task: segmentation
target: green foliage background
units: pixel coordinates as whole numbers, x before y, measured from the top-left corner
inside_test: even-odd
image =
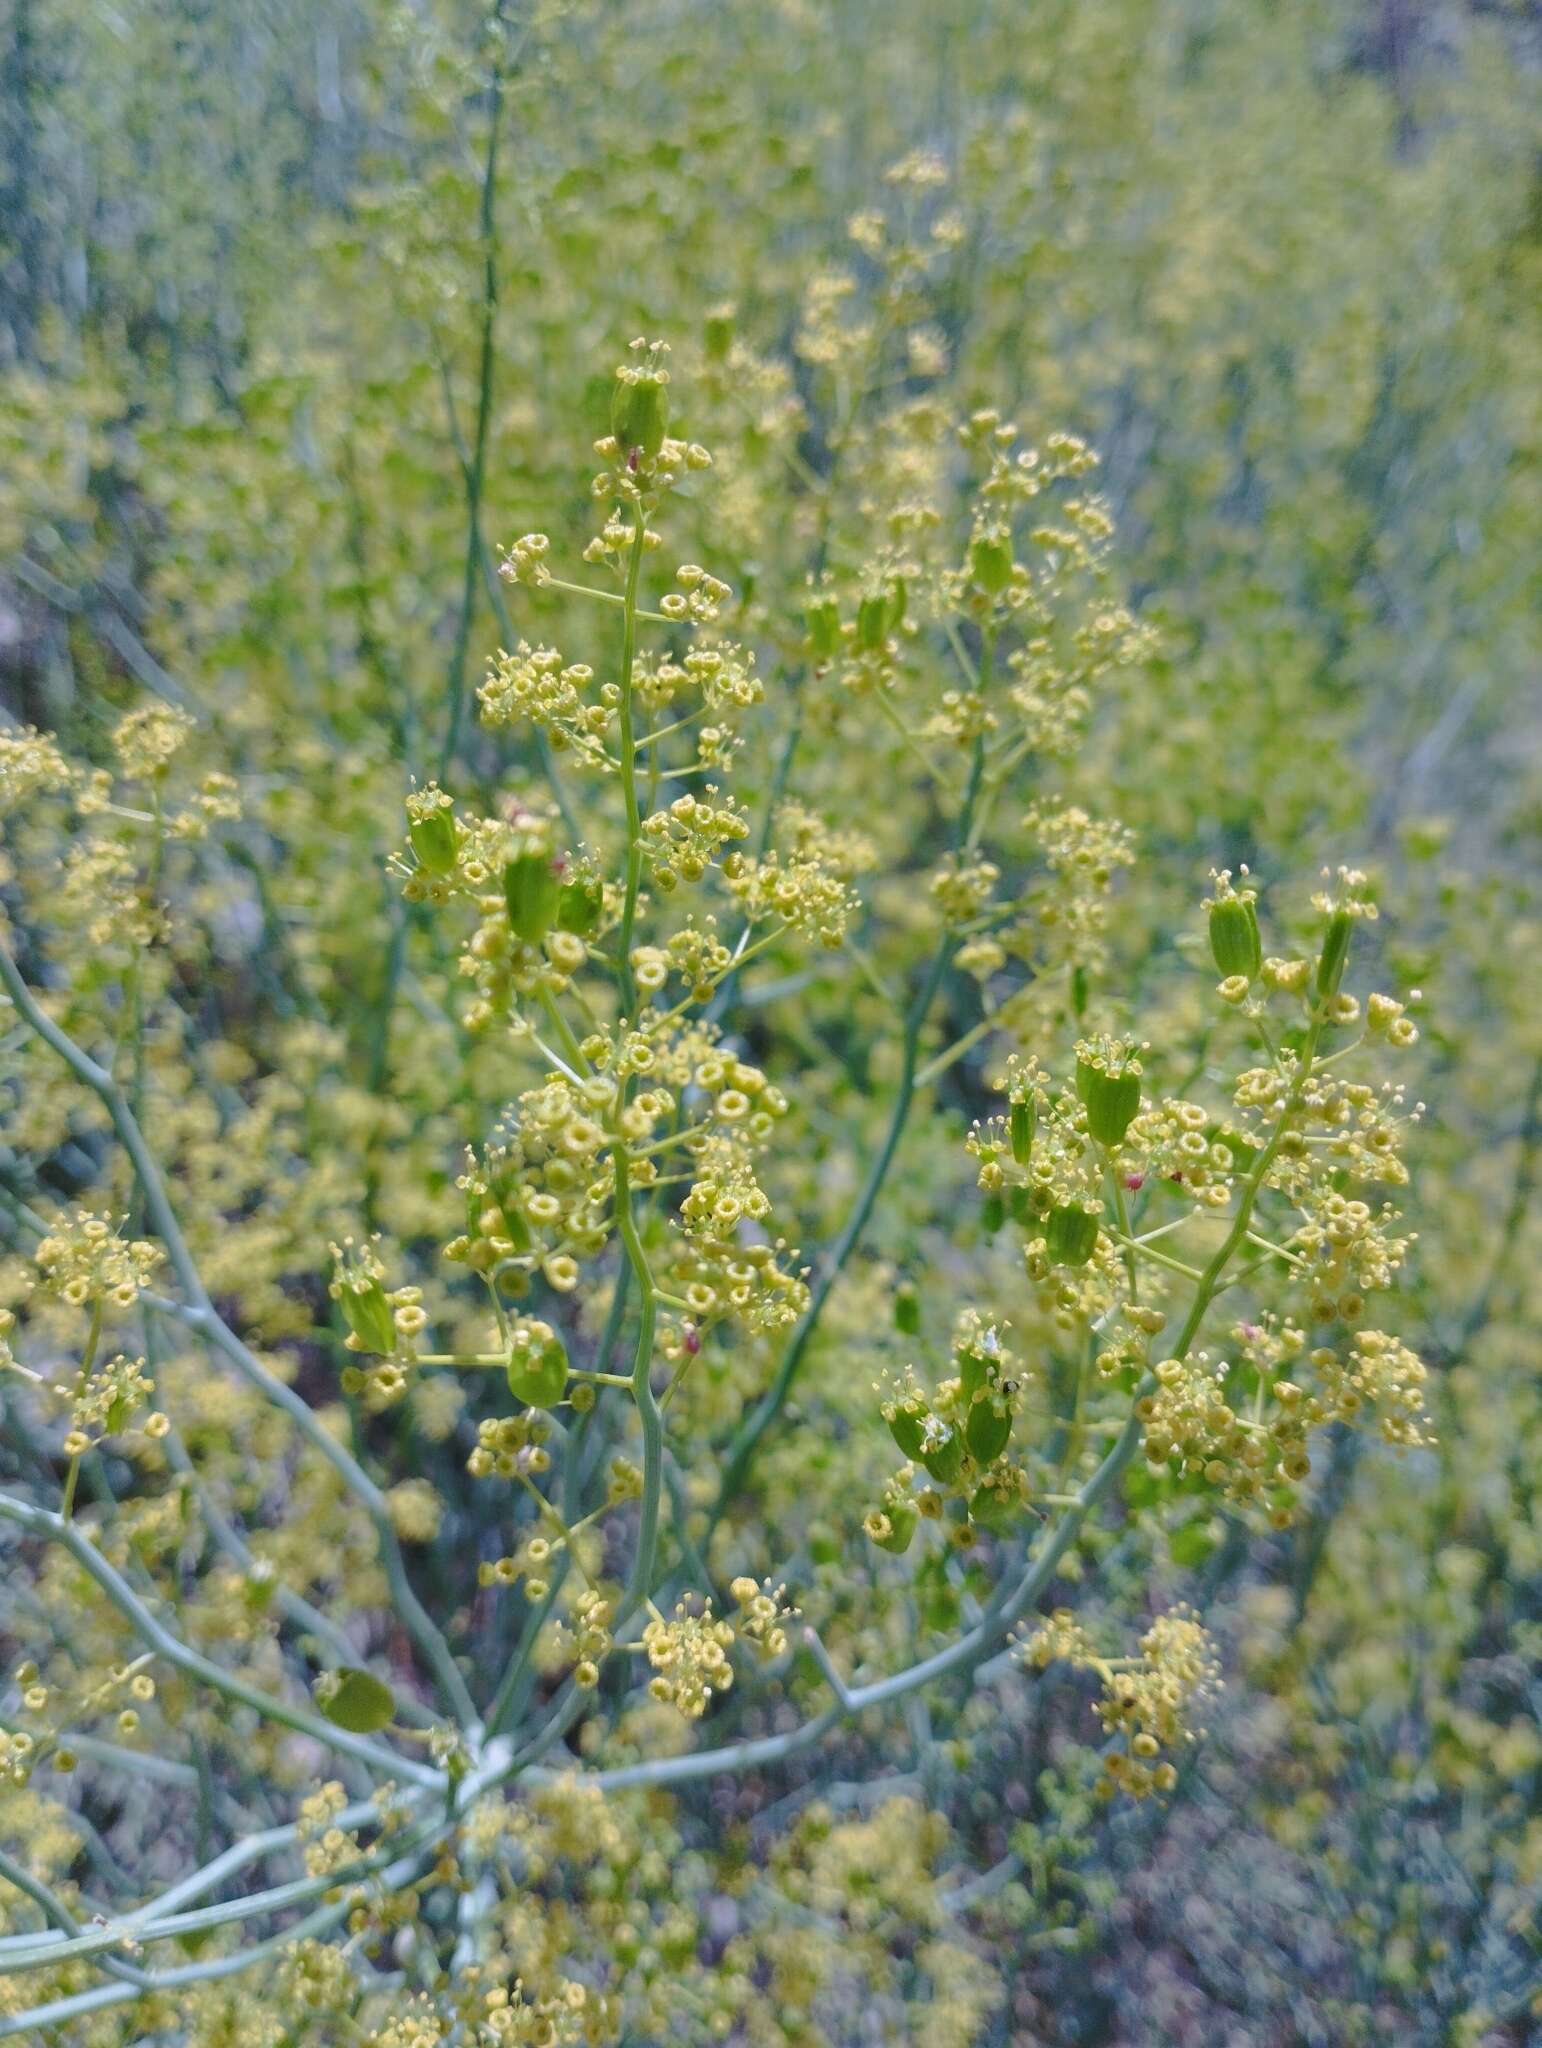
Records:
[[[389,872],[408,788],[436,774],[474,809],[545,785],[529,739],[478,727],[473,693],[495,648],[556,629],[491,572],[497,551],[536,527],[572,562],[593,524],[584,468],[632,335],[671,342],[677,410],[718,458],[712,484],[673,511],[669,543],[727,580],[768,689],[734,781],[758,820],[781,785],[878,849],[859,937],[877,980],[909,989],[932,951],[941,825],[905,746],[865,702],[803,693],[805,579],[870,564],[912,448],[906,406],[1070,428],[1100,450],[1119,581],[1160,650],[1101,699],[1065,790],[1135,834],[1096,985],[1113,1021],[1205,1069],[1215,1029],[1197,907],[1210,868],[1248,866],[1283,921],[1327,863],[1371,869],[1384,907],[1366,956],[1375,985],[1422,990],[1402,1332],[1426,1357],[1438,1446],[1406,1457],[1338,1431],[1289,1530],[1121,1496],[1067,1562],[1053,1599],[1130,1633],[1176,1598],[1204,1608],[1227,1683],[1168,1800],[1098,1806],[1086,1685],[1064,1670],[929,1691],[766,1770],[613,1796],[600,1816],[537,1815],[498,1961],[538,1985],[565,1960],[621,2000],[604,2039],[832,2043],[1523,2043],[1542,2018],[1542,1484],[1538,1351],[1539,871],[1539,21],[1535,7],[1406,0],[838,0],[388,6],[372,0],[8,0],[0,45],[0,711],[100,765],[123,713],[154,698],[192,713],[196,769],[237,778],[245,816],[167,861],[165,927],[138,945],[104,868],[62,887],[63,814],[45,804],[5,819],[0,881],[11,944],[60,1025],[88,1046],[140,1025],[133,1084],[211,1296],[386,1486],[418,1594],[441,1621],[469,1617],[480,1693],[517,1609],[476,1585],[516,1511],[463,1470],[486,1400],[369,1414],[342,1401],[328,1243],[373,1228],[445,1326],[476,1322],[436,1253],[459,1224],[459,1159],[514,1090],[506,1038],[464,1040],[449,932]],[[722,1519],[708,1524],[726,1445],[778,1362],[767,1337],[714,1349],[673,1446],[673,1516],[714,1574],[783,1578],[844,1669],[887,1670],[956,1635],[981,1586],[889,1567],[861,1533],[893,1458],[872,1382],[903,1355],[890,1298],[911,1278],[934,1351],[961,1305],[1011,1291],[1019,1253],[983,1232],[964,1132],[989,1111],[1013,1027],[952,1061],[906,1123],[880,1205],[836,1284],[786,1414]],[[192,1641],[276,1687],[285,1659],[198,1517],[224,1514],[260,1561],[411,1690],[372,1529],[281,1416],[165,1328],[156,1377],[187,1463],[104,1456],[92,1510]],[[143,1896],[246,1830],[289,1818],[319,1759],[273,1746],[248,1756],[174,1688],[154,1745],[177,1772],[126,1783],[102,1762],[0,1794],[0,1846],[65,1894]],[[894,1098],[898,1031],[847,952],[762,958],[740,985],[753,1057],[795,1104],[775,1143],[778,1222],[811,1260],[837,1240]],[[230,1976],[35,2028],[39,2043],[427,2043],[544,2037],[429,2031],[426,1979],[359,2001],[317,1978]],[[68,1204],[138,1212],[101,1107],[0,1012],[0,1216],[18,1300],[35,1218]],[[61,1560],[3,1524],[0,1634],[66,1693],[128,1651],[120,1624]],[[676,1746],[774,1734],[821,1683],[806,1661],[776,1689],[744,1684],[689,1738],[613,1698],[594,1750],[612,1769]],[[58,1439],[6,1381],[5,1488],[56,1499]],[[104,1981],[84,1964],[0,1979],[0,2017]],[[982,1018],[980,986],[951,972],[922,1045],[937,1056]],[[1023,1041],[1076,1035],[1060,982],[1021,1011]],[[829,360],[810,343],[826,279],[847,277]],[[610,621],[562,623],[564,653],[603,663]],[[608,1276],[570,1319],[592,1350],[609,1305]],[[0,1881],[5,1933],[42,1926],[35,1903]],[[916,151],[945,168],[940,186],[888,175]]]

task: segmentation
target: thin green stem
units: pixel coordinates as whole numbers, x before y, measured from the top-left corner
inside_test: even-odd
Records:
[[[635,1009],[636,993],[631,964],[632,939],[642,875],[641,815],[637,790],[635,719],[633,676],[636,649],[637,595],[647,527],[642,506],[634,507],[634,531],[628,557],[623,613],[619,719],[620,764],[628,842],[624,900],[618,938],[618,975],[624,1016],[631,1020]]]
[[[653,1582],[661,1504],[663,1468],[663,1428],[661,1414],[650,1383],[658,1301],[633,1209],[625,1144],[618,1138],[612,1153],[616,1177],[616,1214],[625,1252],[639,1288],[640,1312],[632,1373],[632,1396],[638,1412],[643,1442],[643,1474],[637,1543],[622,1605],[616,1620],[617,1630],[645,1599]]]
[[[144,1604],[121,1575],[76,1526],[45,1510],[0,1494],[0,1518],[13,1521],[29,1533],[64,1546],[94,1580],[112,1604],[148,1646],[174,1666],[263,1717],[301,1732],[387,1777],[404,1776],[426,1785],[439,1785],[443,1775],[330,1723],[318,1714],[268,1695],[235,1674],[221,1668],[174,1637]]]
[[[466,471],[467,533],[461,600],[449,676],[449,713],[438,765],[439,778],[444,778],[458,751],[465,707],[467,663],[482,549],[481,512],[492,405],[498,287],[497,276],[496,184],[504,84],[504,50],[500,33],[492,65],[487,139],[480,193],[478,229],[482,260],[482,296],[480,312],[478,392],[470,462]],[[494,16],[501,26],[503,0],[497,0]]]
[[[916,1092],[919,1041],[957,943],[954,932],[945,930],[934,952],[921,986],[907,1013],[901,1047],[901,1064],[886,1133],[853,1207],[815,1280],[808,1306],[794,1330],[770,1388],[751,1411],[729,1446],[709,1526],[714,1526],[742,1484],[759,1443],[780,1414],[834,1285],[866,1228],[895,1157]],[[977,739],[970,779],[957,835],[959,845],[965,843],[981,785],[984,745]]]
[[[475,1718],[474,1705],[445,1639],[412,1591],[385,1495],[300,1395],[270,1371],[227,1325],[214,1306],[180,1226],[157,1163],[124,1096],[111,1074],[82,1050],[40,1007],[6,949],[0,946],[0,980],[25,1022],[101,1102],[130,1161],[144,1200],[148,1225],[165,1245],[172,1270],[187,1300],[180,1303],[143,1295],[146,1304],[198,1331],[244,1378],[290,1418],[318,1454],[331,1465],[371,1519],[396,1607],[436,1676],[443,1694],[468,1726]]]
[[[76,1380],[77,1395],[84,1392],[94,1365],[103,1325],[103,1302],[98,1297],[93,1304],[88,1334]],[[60,1511],[62,1519],[68,1521],[72,1513],[82,1455],[76,1452],[70,1459],[63,1488]]]

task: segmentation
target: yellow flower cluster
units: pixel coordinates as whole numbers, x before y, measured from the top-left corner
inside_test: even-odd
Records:
[[[73,771],[52,737],[28,725],[17,728],[0,730],[0,813],[39,793],[56,793],[69,789],[74,779]]]
[[[681,1603],[670,1618],[655,1615],[643,1629],[642,1644],[654,1674],[648,1689],[656,1700],[671,1705],[686,1719],[700,1719],[714,1694],[727,1691],[733,1683],[732,1667],[727,1654],[735,1639],[734,1627],[726,1620],[714,1619],[709,1601],[698,1615]]]
[[[151,1281],[164,1255],[148,1240],[125,1240],[111,1219],[81,1210],[57,1220],[48,1234],[38,1241],[33,1255],[41,1289],[76,1307],[98,1304],[121,1311],[132,1308]]]
[[[757,860],[741,859],[724,872],[728,890],[752,925],[772,916],[787,928],[832,950],[840,945],[860,904],[840,873],[832,869],[818,851],[785,857],[773,850]]]
[[[1177,1777],[1175,1766],[1163,1753],[1195,1740],[1204,1731],[1191,1725],[1189,1714],[1215,1694],[1220,1670],[1207,1633],[1191,1611],[1179,1605],[1158,1617],[1140,1639],[1138,1658],[1106,1659],[1097,1652],[1088,1634],[1069,1610],[1058,1610],[1022,1644],[1023,1662],[1039,1670],[1058,1660],[1095,1673],[1103,1687],[1096,1711],[1114,1745],[1104,1752],[1100,1790],[1105,1797],[1121,1790],[1138,1799],[1173,1790]]]
[[[609,766],[607,746],[616,717],[615,688],[602,688],[597,696],[590,696],[595,671],[586,663],[565,664],[558,650],[521,641],[513,652],[499,649],[478,692],[484,722],[493,725],[532,724],[544,733],[555,750],[571,749],[594,765]]]

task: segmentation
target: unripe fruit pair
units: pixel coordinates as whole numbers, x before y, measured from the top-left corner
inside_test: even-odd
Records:
[[[1088,1262],[1096,1245],[1099,1227],[1098,1213],[1079,1204],[1062,1204],[1052,1210],[1046,1222],[1045,1238],[1047,1255],[1054,1265],[1082,1266]]]
[[[345,1320],[361,1350],[388,1356],[396,1349],[397,1336],[392,1308],[378,1281],[372,1279],[364,1289],[358,1289],[344,1281],[339,1299]]]
[[[988,531],[976,534],[969,545],[970,573],[976,585],[988,595],[996,596],[1005,590],[1011,579],[1013,560],[1010,536],[1004,532]]]
[[[437,876],[444,876],[453,871],[456,859],[457,837],[453,811],[446,806],[434,810],[422,817],[411,820],[408,829],[409,842],[417,859],[425,871]]]
[[[506,1370],[507,1384],[514,1397],[528,1407],[551,1408],[560,1402],[566,1390],[569,1370],[567,1354],[560,1338],[551,1335],[542,1341],[519,1344],[511,1351]]]
[[[1258,976],[1262,962],[1261,936],[1253,904],[1246,896],[1221,897],[1211,905],[1208,922],[1212,954],[1219,972],[1226,978],[1241,976],[1250,982]]]
[[[1095,1141],[1106,1146],[1115,1146],[1121,1143],[1140,1106],[1141,1088],[1139,1070],[1115,1069],[1079,1055],[1076,1070],[1076,1091],[1087,1112],[1088,1130]]]
[[[643,372],[620,375],[614,387],[611,410],[612,433],[624,451],[640,450],[645,457],[656,457],[662,449],[668,422],[668,402],[665,379],[657,374]]]
[[[545,854],[522,854],[504,865],[504,893],[511,931],[527,944],[538,944],[553,927],[587,938],[597,926],[603,905],[603,887],[596,878],[581,876],[565,883],[556,864]]]

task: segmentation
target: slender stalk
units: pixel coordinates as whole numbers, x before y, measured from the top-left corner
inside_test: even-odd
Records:
[[[629,1171],[624,1142],[618,1138],[613,1154],[616,1176],[616,1210],[623,1244],[639,1289],[640,1313],[632,1376],[632,1393],[638,1412],[643,1442],[643,1479],[637,1543],[624,1597],[615,1625],[617,1630],[647,1596],[652,1587],[659,1525],[663,1472],[663,1425],[650,1380],[657,1311],[657,1295],[637,1228],[628,1177]]]
[[[535,1648],[542,1628],[551,1615],[572,1562],[570,1551],[563,1550],[551,1572],[548,1593],[532,1609],[487,1710],[483,1743],[491,1742],[516,1715],[524,1687],[532,1669]],[[598,1365],[603,1368],[613,1353],[624,1320],[633,1270],[630,1264],[624,1264],[618,1273],[606,1322],[594,1354]],[[581,1417],[569,1446],[567,1467],[564,1477],[564,1517],[571,1523],[579,1497],[578,1432],[585,1428],[591,1418]]]
[[[58,1543],[70,1552],[147,1645],[177,1668],[263,1717],[303,1733],[387,1777],[403,1776],[425,1785],[440,1785],[442,1774],[338,1727],[317,1714],[266,1694],[234,1673],[222,1669],[172,1635],[141,1600],[128,1583],[77,1527],[58,1515],[0,1494],[0,1518],[12,1521],[31,1534]]]
[[[444,1696],[468,1727],[476,1720],[474,1705],[445,1639],[412,1591],[384,1494],[300,1395],[271,1372],[227,1325],[214,1306],[185,1239],[156,1162],[123,1093],[109,1072],[88,1056],[40,1007],[6,949],[0,946],[0,980],[25,1022],[100,1100],[129,1159],[144,1199],[147,1222],[166,1248],[171,1267],[187,1299],[183,1304],[145,1295],[146,1303],[199,1331],[249,1383],[288,1415],[314,1449],[329,1462],[374,1524],[386,1575],[403,1621],[434,1672]]]
[[[39,1908],[62,1932],[66,1939],[79,1936],[82,1930],[74,1916],[48,1885],[28,1871],[0,1847],[0,1877],[32,1899]],[[131,1985],[145,1989],[148,1980],[142,1971],[116,1957],[104,1956],[102,1966],[114,1976]]]
[[[466,472],[467,534],[461,600],[449,678],[449,712],[437,769],[442,780],[458,750],[465,708],[467,656],[482,554],[481,512],[492,401],[497,303],[496,183],[504,83],[504,54],[501,35],[503,0],[493,10],[496,45],[491,74],[487,140],[479,204],[479,230],[483,279],[479,341],[478,394],[469,467]]]
[[[933,1004],[957,945],[956,934],[946,929],[934,952],[925,976],[906,1016],[901,1048],[901,1064],[886,1133],[857,1198],[814,1283],[807,1308],[793,1332],[770,1388],[749,1414],[729,1446],[709,1526],[715,1525],[741,1486],[760,1441],[781,1413],[834,1285],[867,1227],[903,1136],[916,1091],[919,1043]],[[982,781],[983,744],[976,740],[972,770],[956,839],[960,847],[966,842]]]
[[[76,1381],[77,1394],[83,1393],[94,1365],[102,1329],[103,1305],[100,1297],[93,1304],[89,1330]],[[60,1512],[66,1522],[71,1516],[81,1462],[81,1454],[77,1453],[70,1458],[63,1489]]]
[[[633,675],[636,645],[637,595],[646,529],[643,507],[634,507],[634,530],[628,557],[623,616],[619,719],[620,768],[626,815],[628,846],[624,900],[618,940],[618,974],[623,1013],[630,1021],[635,1010],[636,994],[631,962],[631,945],[642,875],[641,815],[637,790]]]

